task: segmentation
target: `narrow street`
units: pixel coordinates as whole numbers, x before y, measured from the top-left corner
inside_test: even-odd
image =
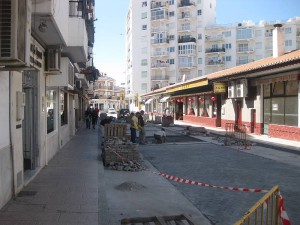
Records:
[[[297,160],[300,163],[299,155],[280,151],[274,150],[274,154],[285,154],[281,162],[269,158],[248,153],[260,150],[272,150],[269,148],[263,148],[259,146],[254,146],[248,150],[239,150],[236,146],[228,147],[201,141],[197,143],[190,137],[186,137],[179,133],[169,131],[169,142],[161,145],[152,145],[140,146],[140,150],[145,160],[149,161],[158,171],[174,176],[214,185],[221,186],[240,187],[261,189],[268,190],[278,184],[282,194],[285,199],[285,207],[293,225],[300,221],[299,209],[300,201],[299,179],[300,173],[298,168],[293,160]],[[263,193],[248,193],[197,186],[170,181],[177,189],[201,211],[213,224],[224,225],[232,224],[242,217],[252,205],[262,197]],[[152,128],[148,127],[149,132],[151,133]],[[182,138],[186,138],[186,142],[182,141]],[[289,159],[294,162],[289,164]]]

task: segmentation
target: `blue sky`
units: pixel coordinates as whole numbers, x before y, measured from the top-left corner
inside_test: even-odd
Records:
[[[125,20],[129,2],[129,0],[117,0],[118,4],[111,1],[96,1],[96,18],[98,19],[95,23],[96,31],[95,35],[94,56],[94,64],[100,71],[117,80],[118,86],[121,82],[125,82],[125,38],[124,34],[125,30]],[[217,24],[227,24],[235,22],[239,22],[245,20],[251,20],[257,22],[261,20],[271,21],[280,20],[286,20],[296,16],[300,16],[300,0],[221,0],[217,0],[217,10],[216,14],[217,20]]]

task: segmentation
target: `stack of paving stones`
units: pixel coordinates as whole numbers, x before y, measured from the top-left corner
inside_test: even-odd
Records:
[[[208,133],[206,129],[204,128],[206,127],[197,127],[187,126],[185,131],[184,132],[189,135],[197,135],[201,134],[202,135],[206,135],[207,137]]]
[[[134,172],[143,170],[144,168],[141,163],[142,161],[139,153],[138,146],[137,144],[132,144],[132,143],[125,139],[115,138],[105,140],[102,151],[102,155],[103,161],[105,166],[111,169],[122,171],[127,171]]]

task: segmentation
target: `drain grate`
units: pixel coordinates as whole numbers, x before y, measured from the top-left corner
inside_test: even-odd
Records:
[[[172,216],[148,217],[142,217],[132,218],[122,219],[121,221],[121,225],[171,225],[175,224],[182,225],[194,225],[196,224],[195,221],[191,220],[193,219],[187,215],[183,214],[179,215]],[[201,223],[196,223],[199,224]]]
[[[36,195],[37,191],[23,191],[19,192],[20,193],[16,196],[20,197],[23,197],[32,196]]]

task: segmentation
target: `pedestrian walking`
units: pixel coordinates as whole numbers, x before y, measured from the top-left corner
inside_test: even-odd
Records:
[[[89,106],[85,112],[86,127],[88,129],[90,129],[91,124],[92,112],[90,107]]]
[[[131,116],[131,124],[130,128],[131,134],[131,141],[132,143],[136,143],[137,133],[136,133],[139,129],[138,121],[138,117],[140,113],[138,111],[135,115],[132,111]]]
[[[146,144],[145,139],[145,129],[144,125],[145,127],[145,122],[143,117],[144,115],[144,111],[142,110],[141,109],[140,114],[138,118],[139,131],[139,144],[144,145]]]
[[[96,123],[97,125],[98,115],[98,110],[97,112],[94,108],[94,111],[93,109],[91,114],[92,122],[92,126],[94,130],[95,128]]]

